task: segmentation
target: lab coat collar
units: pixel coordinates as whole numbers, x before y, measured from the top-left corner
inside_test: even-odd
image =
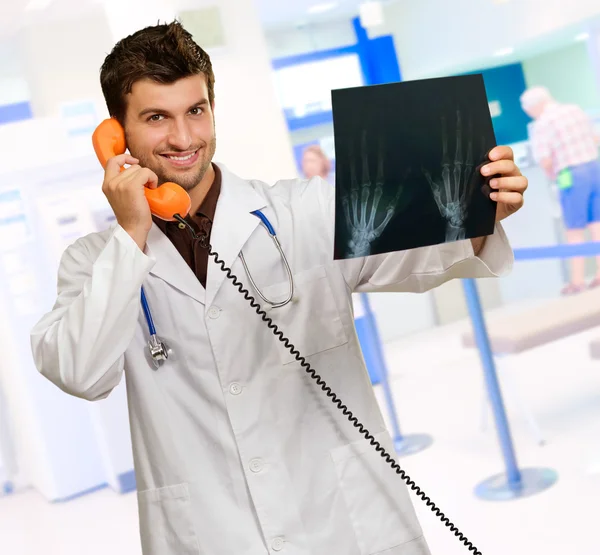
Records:
[[[221,190],[216,208],[210,241],[213,251],[218,254],[219,259],[224,261],[226,267],[230,268],[245,243],[260,221],[251,211],[264,208],[267,204],[264,198],[253,188],[251,184],[232,173],[224,166],[218,162],[222,175]],[[194,273],[165,234],[153,223],[147,239],[146,252],[156,260],[150,274],[158,277],[198,302],[210,305],[227,275],[215,261],[209,254],[206,291]]]
[[[251,214],[252,211],[265,208],[267,204],[266,200],[257,192],[249,182],[233,174],[223,165],[218,162],[218,166],[222,173],[222,184],[221,193],[217,203],[210,241],[212,249],[225,264],[225,268],[231,268],[233,263],[254,230],[260,224],[260,220],[255,216]],[[207,278],[206,307],[210,306],[224,281],[228,280],[230,286],[234,286],[220,265],[216,263],[214,257],[209,255]],[[238,276],[241,280],[244,276]]]
[[[205,297],[205,292],[204,288],[194,273],[179,253],[173,244],[157,225],[153,223],[146,242],[146,254],[154,258],[156,262],[150,271],[151,274],[163,280],[200,303],[204,303]]]

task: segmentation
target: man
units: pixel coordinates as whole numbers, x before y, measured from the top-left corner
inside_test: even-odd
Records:
[[[554,100],[547,89],[543,87],[533,87],[524,92],[521,98],[522,109],[534,120],[530,137],[534,157],[551,181],[557,182],[568,243],[583,243],[585,230],[589,229],[594,241],[600,241],[600,164],[598,146],[599,140],[594,131],[592,121],[580,107],[572,104],[560,104]],[[571,258],[571,280],[563,289],[561,294],[573,294],[585,290],[585,258]],[[600,255],[597,259],[597,272],[589,287],[600,286]]]
[[[425,555],[429,552],[404,482],[342,413],[259,316],[208,253],[204,241],[195,240],[178,224],[152,220],[143,190],[171,180],[187,188],[193,203],[188,221],[256,298],[240,259],[241,252],[256,284],[273,304],[268,313],[274,323],[389,454],[394,450],[371,386],[354,329],[351,294],[356,291],[388,290],[422,292],[457,277],[484,277],[504,274],[512,267],[512,253],[500,224],[488,238],[359,259],[333,262],[334,189],[321,179],[282,181],[272,185],[240,179],[212,159],[215,147],[213,74],[208,56],[178,23],[145,28],[117,44],[102,66],[101,81],[110,114],[123,124],[131,155],[117,155],[107,163],[103,188],[118,221],[112,229],[83,237],[64,252],[58,275],[58,296],[55,306],[31,331],[32,350],[38,370],[65,392],[91,401],[107,397],[125,372],[137,485],[142,548],[145,555],[258,555],[279,552],[300,555],[358,555],[384,552],[388,555]],[[521,207],[527,182],[514,164],[511,150],[501,146],[490,153],[489,175],[501,175],[495,182],[499,221]],[[173,351],[166,363],[155,371],[146,349],[149,332],[139,300],[142,284],[158,332]],[[272,306],[289,295],[289,280],[279,252],[253,211],[261,209],[275,228],[294,277],[294,300],[283,307]]]

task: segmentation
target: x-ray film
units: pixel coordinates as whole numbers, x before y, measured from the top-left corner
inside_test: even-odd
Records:
[[[494,233],[496,203],[489,198],[489,179],[481,175],[480,170],[489,152],[496,144],[489,107],[482,76],[476,75],[440,78],[337,90],[332,91],[336,165],[335,259],[360,257],[485,236]]]

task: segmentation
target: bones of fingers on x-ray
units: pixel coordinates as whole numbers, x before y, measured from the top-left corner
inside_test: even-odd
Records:
[[[473,165],[473,147],[472,120],[469,118],[467,152],[463,160],[463,148],[462,123],[461,112],[457,110],[456,115],[457,119],[455,141],[455,155],[452,163],[448,153],[448,133],[445,115],[442,119],[442,166],[441,175],[436,179],[432,178],[431,173],[426,169],[422,170],[429,184],[441,215],[446,221],[446,241],[460,240],[466,238],[466,230],[464,225],[468,215],[469,205],[472,196],[474,184]]]
[[[350,195],[345,194],[342,199],[345,217],[349,238],[347,245],[347,255],[351,257],[363,257],[371,254],[374,241],[379,238],[396,212],[403,188],[403,179],[400,183],[394,196],[381,211],[379,206],[383,193],[384,172],[383,165],[384,150],[383,145],[383,139],[380,138],[377,159],[377,173],[374,186],[370,176],[367,143],[367,132],[363,131],[361,141],[361,155],[362,177],[359,185],[356,169],[357,160],[354,154],[354,147],[350,147]],[[373,189],[372,203],[369,208],[369,200]]]

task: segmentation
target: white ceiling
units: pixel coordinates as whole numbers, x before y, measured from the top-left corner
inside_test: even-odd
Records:
[[[357,14],[359,5],[365,0],[254,0],[261,21],[266,28],[294,26],[324,19],[347,19]],[[10,44],[12,38],[33,16],[44,22],[53,20],[72,19],[77,17],[105,2],[111,2],[121,5],[126,4],[131,0],[53,0],[48,8],[35,14],[26,11],[25,7],[31,0],[0,0],[0,46]],[[577,26],[572,25],[547,33],[534,40],[509,45],[515,47],[515,54],[500,58],[479,58],[475,54],[468,65],[463,68],[453,68],[455,71],[513,62],[523,57],[561,47],[572,42],[578,30]],[[167,5],[179,7],[187,7],[204,3],[210,3],[219,0],[145,0],[145,4],[150,11],[152,5]],[[313,6],[334,3],[335,5],[331,10],[318,14],[310,14],[309,9]],[[400,1],[407,10],[410,4],[420,0],[382,0],[386,4]],[[476,0],[493,4],[499,0]],[[575,0],[579,2],[596,2],[596,0]],[[542,0],[520,0],[534,3]],[[447,2],[447,0],[431,0],[435,2]],[[455,17],[461,17],[458,11]],[[568,0],[557,0],[561,2]]]
[[[326,19],[347,17],[358,13],[358,7],[362,0],[255,0],[259,16],[264,26],[268,28],[299,24]],[[27,11],[26,7],[30,0],[0,0],[0,40],[5,40],[12,36],[24,25],[33,18],[41,18],[45,21],[75,18],[101,3],[104,0],[52,0],[49,6],[42,11],[33,13]],[[333,4],[334,6],[326,12],[316,14],[310,14],[309,9],[314,6]],[[176,6],[181,3],[190,4],[184,0],[165,0],[165,4]]]
[[[299,24],[326,19],[340,19],[344,17],[356,15],[358,12],[358,7],[365,0],[255,0],[261,21],[266,28],[282,26],[293,24]],[[320,14],[312,14],[308,12],[310,8],[316,6],[325,6],[330,4],[332,8]]]
[[[473,56],[468,63],[447,68],[449,72],[457,73],[469,71],[480,68],[486,68],[516,63],[536,56],[565,48],[573,45],[582,38],[590,24],[600,24],[600,18],[596,17],[587,19],[586,21],[565,26],[531,39],[515,44],[513,53],[500,56],[484,55],[480,57]]]

